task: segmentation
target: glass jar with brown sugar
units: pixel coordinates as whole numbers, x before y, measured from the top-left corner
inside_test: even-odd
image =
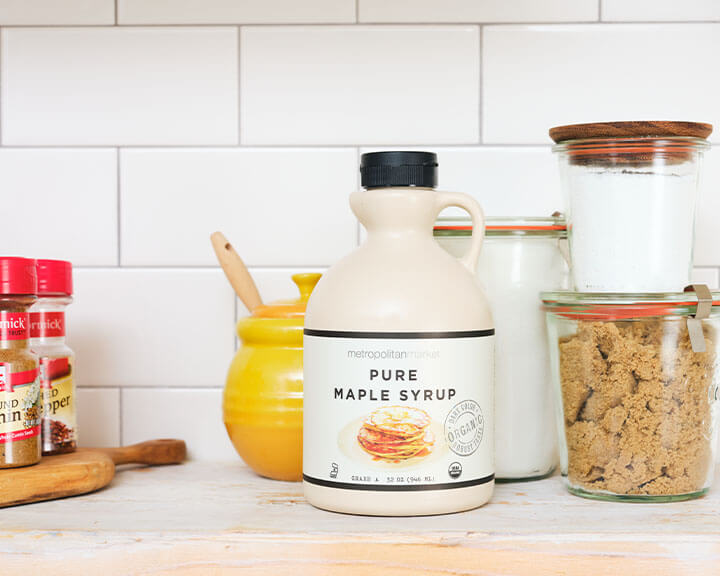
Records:
[[[29,350],[29,307],[36,301],[37,279],[34,260],[14,257],[0,257],[0,468],[20,467],[37,463],[41,456],[40,419],[41,415],[40,386],[38,375],[38,358]]]
[[[570,493],[593,499],[619,501],[669,502],[697,498],[707,493],[713,480],[718,417],[718,388],[720,370],[720,292],[711,292],[704,285],[693,285],[694,293],[649,293],[645,294],[546,292],[542,294],[547,319],[553,377],[557,400],[561,450],[561,470]]]

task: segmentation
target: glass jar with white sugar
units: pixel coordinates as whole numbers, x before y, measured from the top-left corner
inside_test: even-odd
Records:
[[[712,125],[689,122],[615,122],[563,126],[550,129],[550,135],[557,144],[553,149],[559,156],[562,184],[565,198],[575,289],[581,292],[623,292],[646,293],[681,291],[690,281],[694,236],[694,216],[702,152],[709,147],[706,138],[712,131]]]
[[[568,287],[568,266],[563,253],[567,233],[564,218],[487,218],[485,240],[476,276],[486,291],[492,309],[496,330],[495,373],[495,452],[496,478],[500,481],[525,480],[545,477],[555,469],[557,457],[556,435],[550,374],[549,355],[544,317],[538,294],[551,285],[560,290]],[[435,228],[435,239],[451,254],[459,257],[469,248],[471,229],[469,221],[455,220],[439,220]]]

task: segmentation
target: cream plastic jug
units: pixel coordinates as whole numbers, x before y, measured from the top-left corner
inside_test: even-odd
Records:
[[[381,152],[362,155],[361,169],[363,190],[351,194],[350,206],[369,234],[363,245],[329,269],[316,286],[307,306],[304,336],[304,436],[303,477],[306,500],[317,507],[340,512],[373,515],[422,515],[455,512],[475,508],[489,501],[494,487],[493,444],[493,323],[486,297],[474,277],[483,239],[484,221],[480,205],[468,195],[435,191],[437,164],[435,154],[420,152]],[[446,252],[433,240],[433,225],[439,213],[448,206],[462,207],[471,215],[474,229],[469,251],[458,260]]]

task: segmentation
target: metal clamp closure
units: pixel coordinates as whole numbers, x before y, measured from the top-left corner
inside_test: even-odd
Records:
[[[706,347],[704,335],[702,327],[702,320],[709,317],[712,309],[713,301],[712,295],[706,284],[694,284],[685,287],[683,292],[694,292],[698,299],[696,314],[688,316],[687,321],[688,333],[693,351],[697,353],[702,353],[706,351]]]

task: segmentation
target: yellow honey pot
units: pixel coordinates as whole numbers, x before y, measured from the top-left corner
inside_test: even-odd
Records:
[[[279,480],[298,481],[302,479],[303,371],[303,328],[306,303],[321,274],[307,273],[291,276],[300,291],[300,297],[295,300],[277,302],[271,305],[256,307],[251,316],[240,320],[237,325],[237,333],[242,343],[229,368],[223,400],[223,413],[225,426],[236,451],[251,468],[260,475]]]

